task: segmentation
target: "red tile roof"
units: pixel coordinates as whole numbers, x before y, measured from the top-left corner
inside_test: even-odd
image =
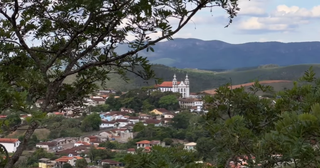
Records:
[[[82,141],[75,142],[78,144],[86,145],[90,145],[90,143]]]
[[[55,160],[57,162],[67,162],[72,159],[75,158],[78,160],[83,158],[78,156],[71,157],[65,156],[63,156]]]
[[[145,122],[147,124],[157,124],[161,123],[161,120],[151,119],[146,119]]]
[[[150,144],[150,141],[146,140],[143,140],[135,143],[139,144]]]
[[[128,149],[126,150],[128,151],[135,151],[135,148],[130,148]]]
[[[164,82],[155,86],[156,87],[167,87],[172,88],[172,85],[173,87],[172,81],[164,81]],[[180,82],[177,82],[177,84],[180,84]]]
[[[112,165],[116,164],[120,164],[122,163],[114,160],[109,159],[106,159],[101,161],[103,163],[111,164]]]
[[[159,110],[157,111],[164,113],[170,112],[166,109],[164,108],[158,108],[155,110]]]
[[[0,143],[14,143],[20,140],[17,139],[7,138],[6,138],[0,138]]]
[[[6,115],[0,115],[0,118],[6,118],[8,116]]]

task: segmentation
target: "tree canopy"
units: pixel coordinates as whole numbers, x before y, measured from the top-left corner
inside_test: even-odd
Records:
[[[242,88],[232,89],[227,86],[220,87],[215,96],[206,98],[207,106],[211,109],[206,117],[207,128],[211,136],[212,151],[215,164],[221,166],[228,165],[230,161],[238,164],[242,160],[246,161],[250,167],[274,167],[287,165],[291,167],[320,167],[320,161],[319,159],[320,151],[318,147],[319,143],[320,106],[319,102],[320,98],[320,79],[315,78],[315,75],[311,67],[298,82],[294,82],[294,87],[274,94],[273,98],[262,98],[254,94],[258,91],[271,91],[270,88],[262,85],[257,82],[250,88],[251,92],[247,92]]]
[[[1,27],[0,34],[0,53],[1,57],[0,66],[0,87],[1,93],[0,100],[0,107],[2,111],[7,109],[32,114],[32,118],[28,122],[29,126],[19,147],[7,164],[6,168],[12,167],[22,153],[28,141],[36,128],[40,125],[39,121],[49,112],[57,111],[66,106],[80,106],[83,102],[83,98],[96,90],[100,80],[100,85],[104,88],[104,81],[109,79],[109,73],[119,73],[125,79],[125,72],[131,72],[145,79],[149,79],[155,76],[146,57],[137,54],[142,50],[153,50],[152,46],[161,40],[172,39],[172,36],[183,28],[198,11],[204,8],[218,6],[225,9],[231,19],[235,16],[238,9],[237,0],[202,0],[198,1],[192,0],[188,1],[180,0],[176,1],[166,0],[149,1],[143,0],[125,0],[121,1],[113,0],[82,1],[56,0],[32,0],[28,1],[14,0],[1,0],[0,5],[0,23]],[[122,45],[128,45],[130,50],[122,52],[116,52],[116,48]],[[175,18],[178,23],[174,26],[170,25],[169,19]],[[39,100],[42,102],[40,108],[35,108],[34,103]],[[69,77],[75,77],[74,81],[66,82]]]

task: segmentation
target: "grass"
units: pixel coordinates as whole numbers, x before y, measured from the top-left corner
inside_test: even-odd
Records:
[[[47,139],[48,135],[49,137],[50,131],[47,129],[36,129],[34,133],[34,135],[36,135],[39,140],[42,140]],[[7,138],[20,138],[18,137],[23,136],[28,126],[23,126],[19,128],[17,128],[19,129],[14,132],[8,135]]]

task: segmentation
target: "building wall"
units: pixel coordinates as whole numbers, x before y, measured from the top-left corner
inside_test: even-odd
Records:
[[[36,148],[42,148],[46,150],[49,150],[49,146],[47,145],[36,145]]]
[[[13,153],[18,149],[16,148],[20,145],[20,141],[18,141],[14,143],[5,143],[1,142],[0,144],[2,144],[6,149],[9,153]]]
[[[186,79],[185,81],[181,81],[180,84],[177,84],[177,82],[175,78],[175,75],[172,84],[173,82],[173,84],[171,88],[169,87],[159,87],[158,89],[162,92],[172,91],[173,92],[179,92],[183,98],[187,98],[190,97],[190,89],[189,80],[187,76],[186,75]]]

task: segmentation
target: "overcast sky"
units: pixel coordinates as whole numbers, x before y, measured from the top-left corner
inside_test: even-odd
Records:
[[[313,41],[320,41],[320,0],[240,0],[240,6],[241,10],[239,13],[238,17],[235,18],[233,23],[227,28],[223,28],[228,22],[227,16],[223,10],[217,8],[210,12],[210,10],[206,10],[200,11],[186,27],[178,33],[175,37],[188,38],[196,38],[204,40],[220,40],[231,43],[257,42],[270,41],[290,42]]]

